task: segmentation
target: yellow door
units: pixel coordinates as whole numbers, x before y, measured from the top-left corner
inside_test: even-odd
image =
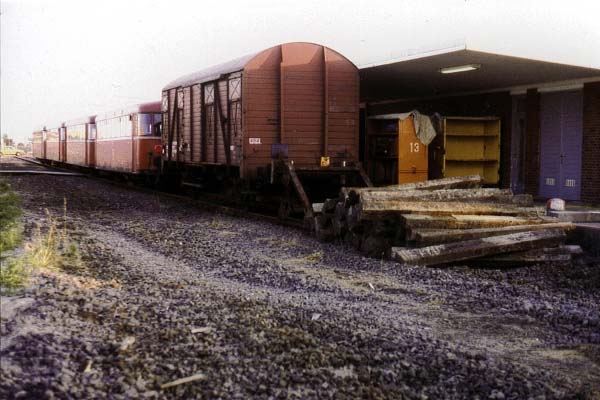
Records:
[[[414,125],[413,116],[399,121],[399,125],[398,152],[399,156],[398,165],[398,184],[426,181],[428,177],[428,158],[427,147],[417,138]]]

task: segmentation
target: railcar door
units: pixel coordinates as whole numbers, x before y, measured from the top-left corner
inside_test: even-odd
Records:
[[[90,123],[87,130],[86,151],[86,155],[87,165],[90,167],[95,167],[96,161],[95,144],[96,146],[96,132],[97,132],[95,123]]]
[[[67,146],[67,142],[66,129],[65,127],[61,127],[60,129],[59,127],[59,141],[58,156],[58,160],[61,162],[67,162],[66,152]]]
[[[541,95],[541,149],[539,194],[546,197],[558,197],[568,200],[579,200],[581,187],[582,119],[583,100],[581,91],[575,92],[547,93]]]

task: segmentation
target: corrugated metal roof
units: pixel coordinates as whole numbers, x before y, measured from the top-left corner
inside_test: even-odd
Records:
[[[162,89],[166,90],[178,87],[184,87],[196,84],[210,81],[218,79],[222,75],[231,73],[242,70],[248,62],[261,52],[256,52],[221,64],[213,66],[197,72],[183,76],[171,82]]]

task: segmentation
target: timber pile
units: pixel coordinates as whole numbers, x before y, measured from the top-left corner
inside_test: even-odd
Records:
[[[478,175],[450,178],[415,183],[375,188],[342,188],[339,198],[327,200],[313,205],[315,234],[322,241],[345,241],[369,256],[392,258],[400,262],[417,265],[436,265],[460,262],[475,262],[482,265],[503,266],[550,262],[565,263],[581,251],[577,246],[564,246],[566,231],[574,228],[573,224],[545,217],[542,209],[536,208],[530,195],[514,195],[510,189],[482,188],[482,178]]]

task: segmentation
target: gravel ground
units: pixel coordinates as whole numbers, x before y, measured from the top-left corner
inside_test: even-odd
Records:
[[[35,163],[22,161],[13,156],[0,155],[0,171],[6,170],[21,171],[47,171],[47,168],[41,165]],[[19,156],[22,158],[31,158],[28,156]]]
[[[14,188],[23,196],[27,230],[44,217],[44,209],[62,215],[63,198],[67,198],[70,235],[78,239],[87,267],[78,273],[41,272],[34,275],[31,287],[18,296],[2,298],[0,398],[362,398],[417,399],[460,398],[501,399],[600,398],[600,265],[582,262],[570,267],[537,266],[508,270],[462,268],[440,269],[412,267],[381,260],[369,259],[342,245],[323,244],[301,231],[254,220],[217,214],[162,195],[141,192],[81,177],[23,176],[10,178]],[[198,374],[199,380],[160,390],[160,384]]]

